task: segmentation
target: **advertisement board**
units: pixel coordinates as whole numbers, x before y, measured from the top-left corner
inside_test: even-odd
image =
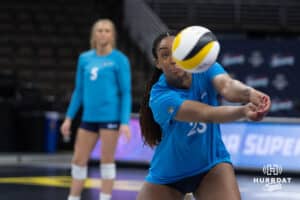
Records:
[[[300,172],[300,123],[285,123],[263,122],[234,122],[234,123],[221,124],[222,136],[225,144],[231,155],[232,161],[236,168],[245,169],[256,169],[260,170],[265,165],[272,164],[280,165],[287,171]],[[137,118],[131,118],[130,125],[132,132],[132,139],[128,142],[124,136],[121,136],[119,142],[116,153],[116,160],[137,163],[149,163],[153,154],[153,150],[144,144],[141,137],[139,122]],[[100,150],[101,142],[99,141],[96,146],[91,155],[91,159],[97,160],[101,159]]]

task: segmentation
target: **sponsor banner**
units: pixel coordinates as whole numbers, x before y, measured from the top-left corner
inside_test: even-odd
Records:
[[[300,172],[300,123],[281,123],[253,122],[234,122],[234,123],[221,124],[222,136],[225,144],[229,152],[230,152],[233,163],[237,168],[260,170],[262,166],[267,165],[270,163],[275,163],[281,166],[287,171],[293,171]],[[140,131],[139,123],[137,118],[132,118],[130,124],[132,132],[132,138],[128,143],[125,137],[121,136],[116,153],[116,160],[138,163],[149,163],[153,154],[153,150],[147,146],[143,144]],[[98,142],[91,155],[91,159],[98,160],[100,159],[100,152],[101,142]]]
[[[254,169],[259,168],[270,163],[275,163],[281,166],[286,170],[296,171],[300,171],[300,124],[277,123],[253,122],[238,122],[234,123],[223,124],[221,127],[223,140],[232,157],[232,160],[236,167]]]
[[[300,55],[298,52],[300,41],[294,40],[221,40],[220,43],[222,48],[218,60],[233,77],[251,86],[269,94],[272,100],[274,100],[269,116],[292,117],[300,117],[300,108],[297,109],[300,99],[298,91],[300,68]]]

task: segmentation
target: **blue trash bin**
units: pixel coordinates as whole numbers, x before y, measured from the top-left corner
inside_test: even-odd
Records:
[[[44,148],[45,146],[45,152],[50,153],[55,153],[57,149],[57,145],[59,130],[59,113],[54,111],[47,111],[49,112],[45,112],[45,143]]]

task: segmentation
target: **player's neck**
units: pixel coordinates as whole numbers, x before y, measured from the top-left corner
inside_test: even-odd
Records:
[[[103,46],[98,46],[96,49],[97,54],[100,55],[106,55],[111,53],[112,49],[113,49],[111,45],[107,45]]]
[[[192,75],[188,73],[184,73],[182,76],[174,78],[170,78],[166,77],[168,84],[171,85],[176,88],[183,89],[189,89],[191,85],[192,81]]]
[[[192,81],[192,75],[188,73],[185,73],[183,77],[182,78],[182,88],[189,89],[191,85]]]

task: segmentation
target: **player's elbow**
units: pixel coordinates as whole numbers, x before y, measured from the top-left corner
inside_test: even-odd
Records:
[[[230,96],[229,95],[232,88],[233,82],[233,80],[231,79],[228,80],[223,82],[223,86],[220,91],[220,94],[224,97]]]

